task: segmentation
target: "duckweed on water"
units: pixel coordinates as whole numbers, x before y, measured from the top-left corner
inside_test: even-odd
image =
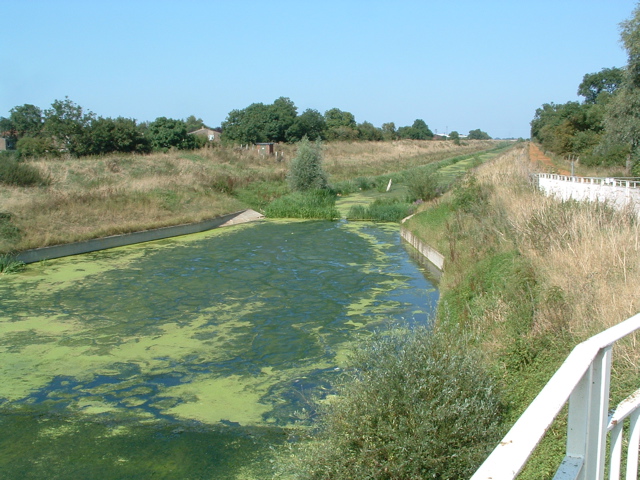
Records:
[[[251,471],[269,456],[269,447],[284,440],[283,432],[310,395],[326,392],[358,332],[366,332],[392,322],[426,323],[438,293],[411,261],[400,242],[397,227],[337,222],[280,222],[270,221],[31,265],[21,275],[6,277],[0,284],[2,307],[0,314],[0,424],[4,434],[0,444],[0,471],[28,478],[83,478],[222,478],[253,478]]]

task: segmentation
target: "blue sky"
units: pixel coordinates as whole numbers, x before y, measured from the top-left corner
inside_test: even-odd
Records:
[[[54,100],[67,97],[85,108],[105,117],[125,116],[143,121],[162,116],[181,119],[194,114],[211,127],[220,126],[231,109],[240,109],[257,102],[271,103],[280,96],[291,98],[300,113],[309,107],[323,112],[334,107],[354,113],[357,122],[368,121],[377,126],[390,121],[402,127],[421,117],[433,131],[466,133],[479,127],[494,137],[529,137],[529,123],[542,103],[581,100],[575,94],[584,74],[626,64],[626,55],[619,41],[619,23],[629,17],[637,4],[635,0],[453,0],[429,1],[327,0],[320,2],[301,0],[164,1],[128,0],[0,0],[0,116],[8,116],[10,108],[27,103],[47,109]]]

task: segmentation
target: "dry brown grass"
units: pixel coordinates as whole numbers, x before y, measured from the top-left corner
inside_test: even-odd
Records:
[[[456,145],[452,142],[442,141],[422,141],[401,140],[392,142],[341,142],[327,143],[324,148],[324,167],[331,177],[332,182],[353,179],[359,176],[375,176],[395,172],[457,156],[468,154],[488,149],[496,146],[499,142],[494,140],[482,141],[475,140],[467,142],[463,145]]]
[[[282,188],[288,169],[288,161],[295,156],[296,145],[278,145],[278,158],[259,155],[255,149],[207,148],[192,152],[177,151],[147,155],[111,155],[99,157],[43,159],[28,162],[52,179],[49,187],[9,187],[0,185],[0,211],[12,214],[11,223],[21,231],[20,239],[3,237],[0,227],[0,253],[82,240],[101,236],[198,221],[246,208],[248,204],[238,201],[232,194],[254,182],[281,186],[264,194],[270,199]],[[397,142],[341,142],[325,144],[325,166],[332,180],[390,172],[492,147],[496,142],[471,142],[467,145],[457,146],[450,142],[401,141]]]
[[[530,181],[531,165],[524,149],[512,151],[479,169],[478,180],[494,185],[492,202],[504,209],[512,227],[518,249],[530,260],[535,269],[547,284],[548,308],[536,312],[534,330],[553,330],[562,315],[563,326],[578,338],[584,339],[624,320],[640,311],[640,297],[637,292],[640,281],[640,221],[633,212],[615,211],[605,206],[592,203],[561,202],[546,196],[532,188]],[[623,356],[636,365],[640,355],[632,339],[624,350]],[[566,312],[560,316],[559,309]]]

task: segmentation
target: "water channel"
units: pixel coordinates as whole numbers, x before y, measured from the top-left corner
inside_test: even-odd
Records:
[[[338,222],[265,221],[30,265],[24,273],[0,278],[0,478],[201,479],[264,478],[272,446],[285,442],[296,411],[308,406],[308,399],[328,393],[354,343],[365,333],[397,323],[426,324],[437,303],[438,290],[401,241],[397,225]]]

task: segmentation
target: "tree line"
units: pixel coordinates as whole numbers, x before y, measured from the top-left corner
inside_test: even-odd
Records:
[[[631,18],[620,24],[621,39],[628,56],[628,64],[624,67],[603,68],[600,72],[585,74],[576,92],[584,99],[579,102],[573,101],[562,104],[546,103],[536,110],[534,118],[531,122],[531,137],[542,145],[544,149],[560,155],[577,157],[583,165],[625,166],[632,175],[640,175],[640,3],[634,11]]]
[[[135,119],[120,117],[114,118],[97,116],[66,97],[64,100],[55,100],[48,109],[42,110],[37,106],[26,104],[12,108],[8,117],[0,117],[0,135],[6,138],[9,148],[17,150],[24,157],[54,156],[64,152],[77,156],[98,155],[115,152],[132,153],[148,153],[152,151],[165,151],[171,148],[182,149],[195,149],[206,145],[208,141],[206,137],[188,134],[205,126],[202,119],[191,116],[184,120],[160,117],[151,122],[138,123]],[[377,141],[402,139],[429,140],[434,139],[434,134],[423,119],[416,119],[411,126],[396,127],[393,122],[385,123],[379,129],[369,122],[357,123],[352,113],[334,107],[323,114],[311,108],[299,114],[295,105],[289,98],[280,97],[271,104],[254,103],[243,109],[235,109],[230,112],[219,129],[223,143],[232,144],[249,144],[267,142],[297,142],[306,137],[313,140]],[[477,129],[469,132],[468,139],[491,139],[487,133]],[[461,137],[457,132],[451,132],[449,138],[458,143]]]

